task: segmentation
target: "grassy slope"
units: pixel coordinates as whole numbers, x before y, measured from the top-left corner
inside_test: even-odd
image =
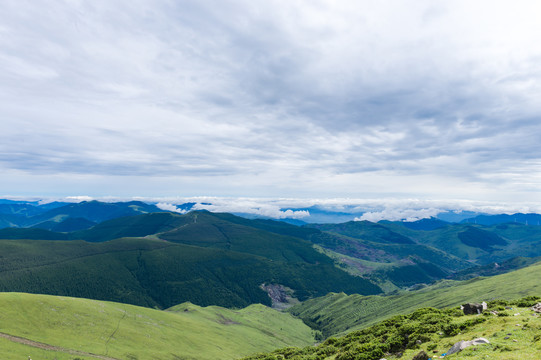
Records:
[[[96,357],[76,355],[76,357],[71,354],[59,351],[45,350],[28,346],[23,344],[16,343],[0,337],[0,346],[2,359],[7,360],[26,360],[29,356],[35,360],[72,360],[76,358],[83,360],[96,360]]]
[[[307,324],[322,331],[327,336],[353,329],[365,327],[393,315],[410,312],[418,308],[430,306],[440,308],[452,306],[467,302],[480,302],[484,300],[500,299],[508,299],[531,295],[541,294],[541,283],[538,278],[541,271],[541,263],[517,271],[488,278],[478,278],[462,282],[444,281],[419,291],[409,292],[391,296],[369,296],[337,294],[329,294],[323,297],[309,300],[290,309],[291,313],[303,319]]]
[[[281,359],[310,360],[365,360],[396,359],[410,360],[422,350],[434,359],[443,357],[455,343],[483,337],[488,339],[490,343],[468,347],[464,350],[455,354],[445,356],[445,359],[491,359],[504,360],[541,359],[541,344],[539,331],[541,327],[541,317],[528,308],[539,300],[523,299],[512,303],[506,304],[499,301],[489,304],[489,310],[499,311],[497,316],[487,312],[482,315],[472,315],[466,316],[457,308],[442,310],[431,308],[423,308],[407,315],[399,315],[359,331],[354,331],[341,338],[330,338],[317,347],[291,348],[277,350],[270,354],[260,354],[251,356],[245,360],[276,360]],[[512,309],[506,311],[502,305],[512,305]]]
[[[429,354],[433,351],[438,351],[438,355],[445,353],[456,343],[460,341],[467,341],[482,337],[487,338],[491,344],[474,346],[468,348],[459,353],[444,357],[449,360],[458,359],[483,359],[506,360],[541,359],[541,343],[538,339],[541,326],[541,318],[532,316],[533,312],[528,308],[515,308],[510,312],[506,313],[512,316],[502,317],[491,316],[487,322],[476,325],[471,329],[452,337],[435,337],[432,341],[422,344],[419,349],[405,351],[402,359],[407,360],[411,359],[422,349]],[[428,346],[435,347],[432,351],[428,350]],[[476,318],[475,314],[465,318]],[[521,314],[514,317],[514,313]]]
[[[541,261],[541,257],[516,257],[502,262],[489,264],[481,266],[478,266],[466,269],[453,274],[451,278],[455,280],[465,280],[481,276],[492,276],[506,273],[520,269],[531,265]]]
[[[17,293],[0,293],[0,332],[70,349],[105,355],[120,359],[232,359],[258,351],[270,351],[276,348],[290,345],[303,346],[313,343],[312,331],[299,320],[286,313],[282,313],[260,305],[254,305],[237,311],[213,306],[204,308],[189,304],[182,304],[166,311],[162,311],[122,304],[75,298]],[[59,352],[49,352],[0,339],[2,346],[2,359],[25,359],[29,354],[34,359],[74,359]]]

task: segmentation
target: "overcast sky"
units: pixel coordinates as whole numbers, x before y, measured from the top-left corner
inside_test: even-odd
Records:
[[[530,0],[497,1],[493,0],[328,1],[320,0],[173,1],[151,0],[36,1],[8,0],[0,2],[0,196],[139,196],[154,197],[199,196],[320,199],[335,198],[378,199],[450,199],[507,204],[541,202],[541,3]]]

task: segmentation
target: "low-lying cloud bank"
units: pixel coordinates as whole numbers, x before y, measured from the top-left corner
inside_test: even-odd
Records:
[[[277,205],[258,202],[253,200],[248,200],[243,199],[229,203],[227,202],[214,203],[210,204],[206,203],[198,203],[192,207],[193,210],[205,210],[213,212],[219,212],[238,213],[249,214],[278,219],[283,219],[287,218],[296,219],[302,219],[310,216],[309,211],[303,210],[282,209]]]
[[[334,219],[338,222],[352,220],[360,221],[365,220],[376,222],[381,220],[400,221],[414,221],[426,218],[435,217],[443,213],[459,214],[468,213],[499,214],[530,213],[541,213],[541,205],[537,203],[506,203],[486,202],[456,199],[446,200],[400,199],[363,199],[341,198],[328,199],[268,198],[244,198],[222,197],[180,197],[158,198],[146,197],[124,198],[95,198],[82,195],[59,198],[10,198],[14,200],[37,201],[42,204],[54,201],[73,202],[96,200],[110,202],[136,200],[154,204],[163,210],[176,212],[181,214],[191,210],[205,210],[213,212],[224,212],[276,219],[295,219],[308,222],[321,221],[323,215],[327,219]]]
[[[162,202],[160,202],[154,205],[157,205],[155,206],[163,210],[168,211],[176,212],[182,214],[186,213],[187,211],[188,210],[181,209],[176,206],[176,205],[168,203]]]
[[[164,202],[157,203],[156,206],[163,210],[177,212],[182,214],[192,210],[206,210],[212,212],[221,212],[246,214],[276,219],[302,219],[310,216],[309,211],[303,210],[282,209],[276,205],[263,203],[248,199],[226,200],[218,198],[213,198],[211,202],[203,201],[182,201],[184,202],[175,201],[176,205],[172,203]],[[184,204],[191,204],[191,206],[178,207]]]

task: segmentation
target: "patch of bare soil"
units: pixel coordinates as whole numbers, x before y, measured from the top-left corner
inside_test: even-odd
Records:
[[[223,316],[224,315],[219,314],[218,317],[219,318],[218,322],[225,325],[229,325],[240,324],[239,322],[236,322]]]
[[[0,332],[0,337],[8,340],[14,342],[45,350],[53,351],[57,351],[71,354],[72,355],[88,356],[104,360],[118,360],[118,359],[101,355],[94,354],[65,348],[60,347],[38,342],[25,338],[11,335],[4,333]]]

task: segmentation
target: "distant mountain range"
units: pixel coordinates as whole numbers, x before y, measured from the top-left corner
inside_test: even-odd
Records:
[[[183,213],[197,209],[212,209],[214,204],[206,202],[188,202],[176,204],[168,204],[164,207],[157,203],[137,201],[121,202],[83,201],[78,203],[56,202],[42,203],[38,201],[31,201],[0,199],[0,227],[20,227],[37,226],[50,229],[68,217],[82,218],[95,223],[121,216],[125,216],[162,211],[169,211]],[[235,215],[251,219],[274,219],[300,226],[309,223],[342,223],[362,218],[365,213],[353,206],[344,206],[337,210],[326,208],[319,205],[314,205],[309,207],[280,209],[281,213],[278,219],[253,213],[241,212],[232,212]],[[536,226],[541,224],[541,214],[502,214],[492,215],[469,211],[444,211],[439,213],[435,217],[414,221],[399,221],[406,226],[420,230],[428,229],[424,227],[436,226],[440,227],[447,223],[469,223],[483,225],[491,225],[503,223],[519,223]],[[287,212],[293,214],[304,213],[301,217],[288,217],[283,215]],[[61,208],[57,213],[50,210]],[[52,219],[53,224],[45,222]],[[81,225],[77,227],[83,227],[91,224]]]
[[[78,203],[65,203],[57,202],[40,205],[36,203],[28,202],[14,202],[3,200],[0,204],[0,227],[30,227],[63,232],[67,232],[89,228],[103,221],[125,216],[131,216],[141,214],[157,212],[163,212],[163,210],[154,205],[138,201],[122,202],[116,202],[112,203],[95,201],[85,201]]]
[[[460,222],[463,223],[476,224],[485,225],[493,225],[511,223],[515,223],[527,225],[540,226],[541,224],[541,215],[532,213],[527,214],[519,213],[509,215],[505,214],[493,215],[479,215],[472,218],[465,219]]]

